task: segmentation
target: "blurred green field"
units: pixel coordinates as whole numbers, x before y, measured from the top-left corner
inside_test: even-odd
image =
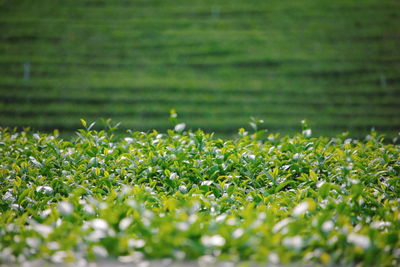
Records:
[[[0,126],[30,126],[37,130],[50,130],[56,128],[67,134],[80,126],[79,118],[93,121],[103,117],[122,123],[120,129],[147,130],[155,128],[161,130],[172,127],[167,120],[170,108],[176,109],[181,119],[192,129],[201,128],[225,136],[235,134],[238,128],[247,126],[251,116],[265,120],[265,128],[287,134],[299,130],[301,119],[307,119],[316,135],[334,135],[348,130],[355,137],[365,136],[372,127],[392,137],[400,131],[400,0],[357,0],[245,1],[232,0],[164,1],[153,0],[129,1],[96,1],[90,0],[52,1],[48,0],[20,1],[1,0],[0,8]],[[29,79],[23,75],[25,62],[30,64]]]

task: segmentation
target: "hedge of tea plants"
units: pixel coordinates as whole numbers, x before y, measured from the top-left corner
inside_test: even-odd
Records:
[[[124,129],[147,131],[155,128],[164,132],[169,128],[164,118],[167,111],[176,107],[190,128],[214,132],[220,137],[231,137],[253,116],[269,121],[269,130],[292,135],[297,131],[299,120],[306,118],[313,122],[313,133],[332,137],[344,131],[350,131],[352,137],[363,138],[372,127],[388,136],[395,137],[400,126],[400,14],[400,0],[352,0],[323,1],[319,0],[278,1],[154,0],[71,0],[65,1],[43,0],[0,0],[0,127],[28,127],[45,132],[58,127],[63,135],[73,135],[82,116],[94,122],[104,117],[122,121]]]
[[[223,140],[201,131],[185,131],[182,123],[165,133],[151,132],[129,132],[122,136],[115,136],[111,130],[94,131],[83,122],[86,128],[78,131],[76,136],[70,140],[62,140],[57,134],[44,134],[4,129],[0,130],[0,263],[18,263],[34,261],[38,259],[55,263],[112,260],[137,263],[151,259],[227,261],[245,261],[278,264],[300,263],[304,264],[377,265],[387,266],[400,264],[400,177],[400,145],[384,143],[382,137],[373,132],[363,140],[352,140],[344,134],[334,138],[312,137],[309,128],[295,135],[282,137],[262,131],[248,133],[242,129],[237,139]]]

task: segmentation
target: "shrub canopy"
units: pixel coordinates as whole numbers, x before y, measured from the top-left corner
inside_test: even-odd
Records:
[[[70,140],[62,140],[56,132],[52,135],[2,129],[0,133],[0,196],[0,262],[23,262],[39,259],[61,262],[116,258],[123,262],[137,262],[143,259],[171,258],[176,260],[206,258],[222,260],[280,263],[366,264],[395,265],[400,263],[399,231],[400,227],[399,199],[400,193],[400,150],[398,145],[382,143],[382,138],[373,132],[362,141],[349,139],[344,134],[336,138],[312,137],[307,130],[294,136],[284,136],[258,131],[253,134],[240,130],[238,139],[222,140],[201,131],[169,131],[163,134],[156,132],[129,132],[123,136],[114,136],[112,131],[94,131],[87,127]]]

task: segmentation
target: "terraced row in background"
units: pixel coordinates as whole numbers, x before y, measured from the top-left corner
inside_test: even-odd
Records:
[[[226,135],[234,134],[238,128],[246,126],[251,115],[264,120],[266,128],[287,133],[298,130],[300,119],[309,119],[315,134],[332,135],[348,130],[357,137],[364,136],[372,127],[393,137],[400,130],[400,29],[399,25],[400,2],[389,0],[367,0],[362,2],[351,0],[327,1],[313,0],[291,1],[212,1],[75,1],[59,2],[46,0],[28,1],[7,1],[0,1],[0,126],[30,126],[39,130],[61,129],[65,133],[79,127],[79,117],[92,121],[106,116],[122,122],[122,129],[146,130],[153,128],[161,130],[170,127],[167,117],[170,109],[175,108],[190,128],[200,128]]]

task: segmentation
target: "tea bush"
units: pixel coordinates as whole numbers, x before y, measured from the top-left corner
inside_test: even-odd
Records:
[[[334,138],[312,137],[309,128],[296,135],[283,137],[258,130],[250,134],[241,128],[238,139],[222,140],[202,131],[184,131],[183,123],[166,133],[150,132],[129,132],[123,136],[115,136],[112,130],[95,131],[83,121],[85,127],[71,140],[62,140],[55,131],[52,135],[5,129],[0,130],[0,195],[0,263],[28,262],[40,259],[55,262],[81,262],[112,258],[124,262],[139,262],[146,259],[168,258],[173,260],[196,259],[265,262],[276,264],[304,263],[355,265],[381,265],[386,266],[400,264],[400,212],[400,152],[399,145],[384,143],[382,137],[373,132],[363,140],[350,139],[344,134]]]
[[[358,0],[323,1],[319,0],[276,1],[210,0],[130,0],[111,1],[103,0],[71,0],[65,1],[43,0],[0,0],[0,126],[21,127],[28,126],[40,131],[62,130],[62,134],[72,136],[78,127],[80,116],[95,121],[103,117],[110,117],[123,123],[119,130],[136,129],[142,131],[150,131],[155,128],[165,133],[169,126],[164,119],[166,110],[176,108],[190,127],[203,129],[221,137],[232,137],[238,129],[247,123],[249,115],[268,120],[268,129],[287,135],[296,133],[299,120],[306,118],[312,121],[314,134],[332,137],[344,131],[350,131],[353,138],[363,138],[372,127],[392,138],[396,136],[400,126],[400,29],[399,25],[400,0]]]

